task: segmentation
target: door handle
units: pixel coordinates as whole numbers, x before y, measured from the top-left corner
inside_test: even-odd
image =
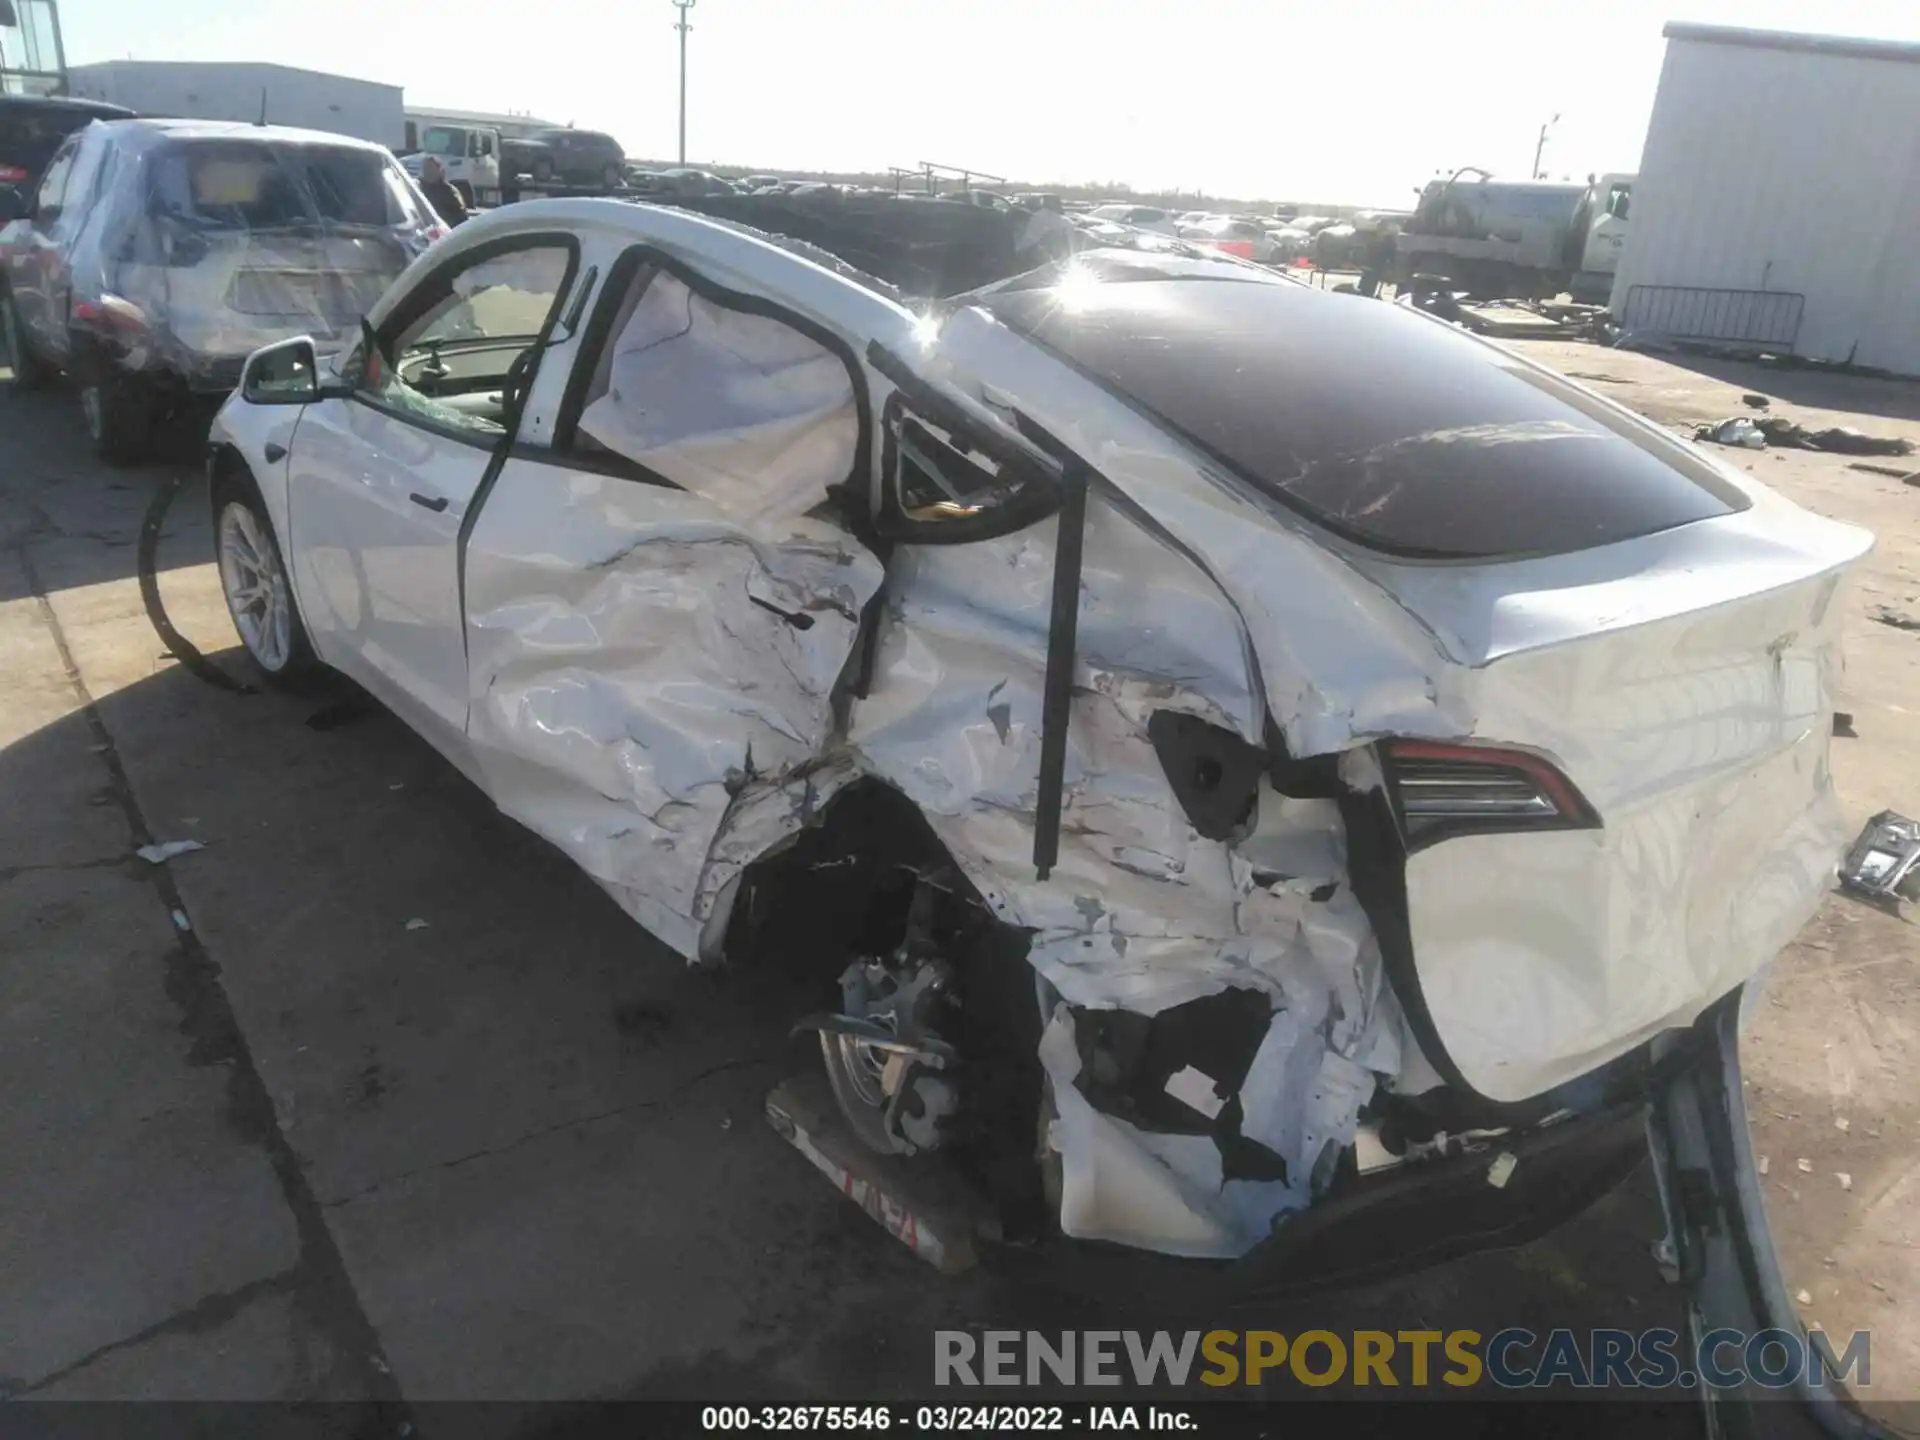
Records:
[[[449,499],[444,496],[430,498],[417,493],[412,493],[409,497],[412,502],[436,513],[443,512],[448,507]]]
[[[266,461],[271,464],[283,460],[288,454],[286,448],[274,442],[269,441],[263,447],[263,454]]]

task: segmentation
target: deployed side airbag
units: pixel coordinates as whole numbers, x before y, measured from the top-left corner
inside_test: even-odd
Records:
[[[579,425],[593,440],[720,507],[733,518],[777,522],[803,513],[824,500],[826,487],[849,478],[858,444],[859,421],[852,381],[841,357],[783,320],[725,307],[663,271],[652,278],[614,344],[606,392],[587,403]]]

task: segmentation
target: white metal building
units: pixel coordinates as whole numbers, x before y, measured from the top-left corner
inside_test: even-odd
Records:
[[[241,62],[165,62],[117,60],[68,67],[69,93],[76,97],[105,100],[150,116],[252,122],[256,121],[350,135],[398,150],[405,142],[405,112],[402,87],[272,64]]]
[[[1665,28],[1668,46],[1633,198],[1630,229],[1612,294],[1612,312],[1625,329],[1920,375],[1920,45],[1673,23]]]

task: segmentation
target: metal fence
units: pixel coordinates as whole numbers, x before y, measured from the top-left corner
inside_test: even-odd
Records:
[[[1763,348],[1790,352],[1797,340],[1806,298],[1801,293],[1658,285],[1631,285],[1620,322],[1628,333],[1653,333],[1675,338]]]

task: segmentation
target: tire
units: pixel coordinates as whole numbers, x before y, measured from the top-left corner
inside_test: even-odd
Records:
[[[10,296],[0,300],[0,332],[3,332],[12,373],[12,389],[19,391],[30,391],[44,388],[54,381],[57,371],[32,351],[25,337],[25,326],[20,323]]]
[[[156,406],[154,392],[146,382],[105,365],[82,382],[80,397],[84,423],[98,457],[111,465],[128,467],[150,458]]]
[[[251,665],[267,686],[295,693],[307,693],[325,676],[325,668],[314,653],[294,598],[290,576],[258,489],[251,476],[229,465],[217,473],[213,487],[214,534],[221,587],[236,633]]]
[[[531,173],[534,180],[540,183],[550,183],[554,177],[554,168],[553,161],[548,157],[542,156],[536,158],[533,163]]]

